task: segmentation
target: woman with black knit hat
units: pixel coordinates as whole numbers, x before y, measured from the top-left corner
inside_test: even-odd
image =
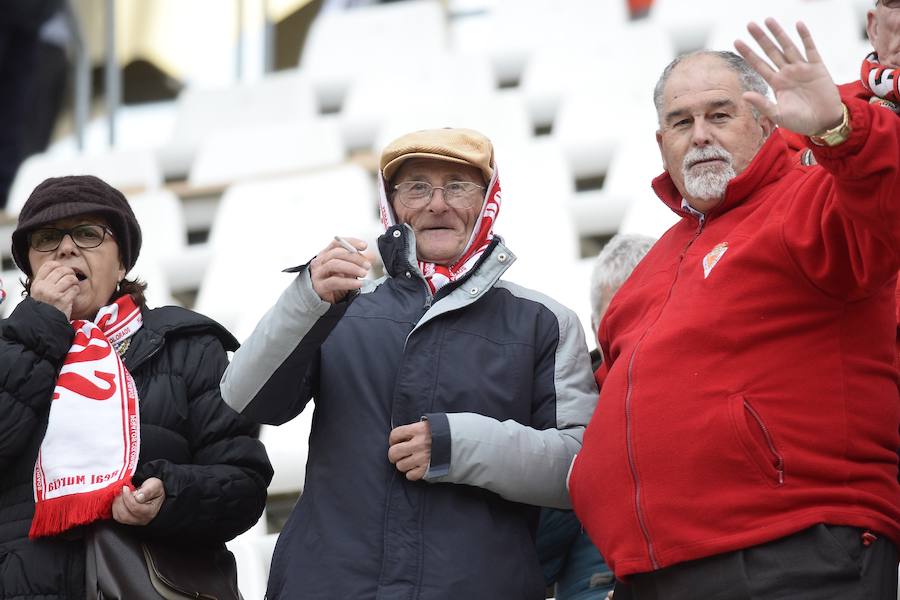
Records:
[[[218,384],[226,365],[226,350],[236,349],[236,340],[217,323],[181,307],[146,308],[143,292],[147,285],[127,276],[138,257],[142,232],[123,194],[93,176],[71,176],[46,180],[35,189],[21,211],[12,239],[13,259],[26,276],[25,297],[4,323],[0,339],[0,599],[97,598],[97,590],[86,588],[86,535],[93,523],[112,520],[139,537],[177,540],[186,545],[209,545],[226,554],[223,543],[251,527],[261,515],[272,470],[262,445],[253,436],[253,427],[222,402]]]

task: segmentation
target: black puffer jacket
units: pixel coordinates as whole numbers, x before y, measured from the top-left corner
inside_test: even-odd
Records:
[[[175,306],[143,311],[144,325],[132,338],[124,360],[138,387],[141,417],[141,451],[134,484],[156,476],[163,481],[167,496],[157,517],[147,526],[134,528],[145,536],[224,542],[251,527],[261,515],[272,470],[263,446],[252,436],[253,426],[222,402],[218,384],[227,362],[225,351],[235,349],[238,343],[220,325],[198,314]],[[0,598],[12,600],[84,599],[84,543],[79,529],[57,537],[30,542],[27,537],[33,512],[32,470],[47,422],[51,395],[57,375],[73,338],[73,330],[61,312],[49,305],[26,298],[2,324],[0,335]]]

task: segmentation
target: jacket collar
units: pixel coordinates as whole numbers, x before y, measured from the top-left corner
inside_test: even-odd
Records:
[[[378,245],[386,273],[392,277],[399,277],[410,271],[421,275],[418,266],[414,231],[406,223],[392,226],[378,238]],[[457,288],[460,283],[475,278],[481,281],[485,278],[496,281],[516,259],[515,255],[506,247],[501,236],[494,234],[492,242],[485,250],[477,264],[463,277],[445,286],[448,290]],[[445,295],[443,289],[438,294],[439,298]],[[476,286],[483,290],[485,286],[480,283]]]
[[[435,297],[435,301],[416,324],[408,337],[427,323],[440,315],[466,307],[477,301],[494,287],[506,271],[515,261],[516,257],[505,245],[500,237],[495,234],[490,246],[485,250],[478,262],[465,276],[443,287]]]
[[[418,272],[416,256],[416,250],[415,237],[411,227],[405,224],[397,224],[389,227],[377,240],[379,249],[386,272],[393,277],[403,274],[411,268]]]
[[[781,178],[791,165],[791,154],[780,132],[775,129],[743,172],[728,183],[723,201],[706,214],[707,218],[716,217],[742,204],[757,190]],[[661,200],[672,210],[682,217],[689,216],[689,212],[682,208],[682,197],[667,171],[653,180],[652,187]]]

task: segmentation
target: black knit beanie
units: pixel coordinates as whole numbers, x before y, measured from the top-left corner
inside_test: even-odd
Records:
[[[141,229],[129,204],[123,194],[100,179],[89,175],[78,175],[47,179],[36,187],[20,211],[16,230],[12,233],[12,255],[17,266],[29,277],[33,276],[28,258],[30,232],[57,220],[89,214],[101,216],[107,220],[118,245],[122,263],[127,272],[133,267],[138,257],[141,245]]]

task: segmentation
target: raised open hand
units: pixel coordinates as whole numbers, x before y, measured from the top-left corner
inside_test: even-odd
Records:
[[[769,18],[764,22],[774,37],[774,41],[755,23],[748,24],[748,30],[771,61],[771,65],[758,55],[745,43],[739,40],[735,41],[735,48],[754,69],[763,77],[773,90],[776,103],[755,92],[745,92],[743,97],[762,114],[768,117],[778,125],[802,135],[817,135],[840,124],[843,116],[843,110],[838,90],[820,56],[808,28],[801,22],[797,22],[797,29],[805,49],[805,58],[776,20]]]

